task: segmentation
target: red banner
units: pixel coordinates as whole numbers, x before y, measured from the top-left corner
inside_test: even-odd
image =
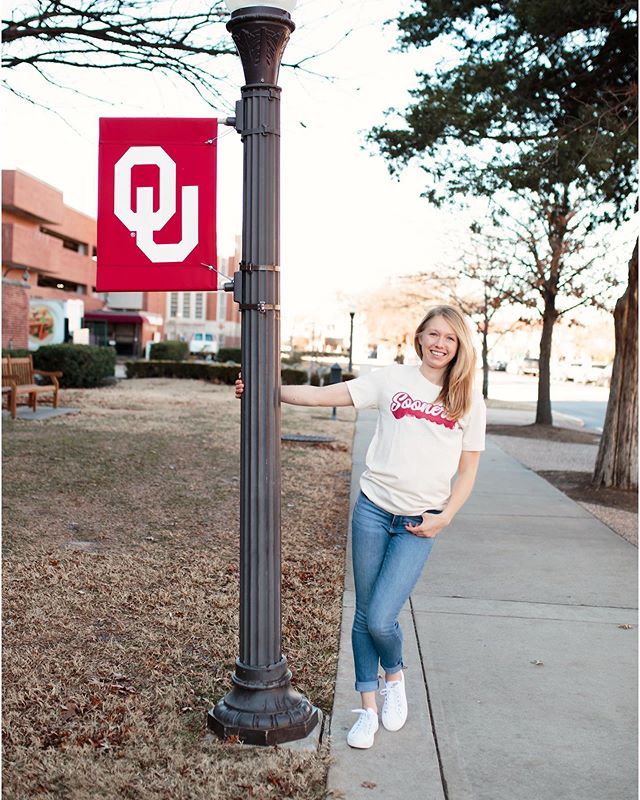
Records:
[[[217,119],[137,118],[101,118],[99,147],[97,251],[97,291],[213,291],[218,288],[217,273],[206,266],[216,267],[216,157]]]

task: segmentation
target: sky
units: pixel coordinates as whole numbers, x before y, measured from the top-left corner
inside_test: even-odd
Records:
[[[391,52],[396,40],[394,28],[383,23],[397,14],[398,4],[387,0],[302,0],[293,15],[297,26],[283,59],[285,63],[324,53],[304,63],[309,72],[283,67],[279,76],[282,93],[281,256],[283,317],[326,315],[336,308],[336,294],[348,299],[396,274],[434,269],[450,256],[450,242],[463,236],[470,215],[433,210],[420,195],[424,185],[419,167],[406,170],[399,180],[390,177],[384,159],[364,147],[366,130],[383,121],[386,109],[405,107],[416,70],[434,61],[435,52],[405,53]],[[229,116],[243,81],[239,57],[229,57],[211,67],[228,73],[223,87],[228,106],[212,110],[190,87],[160,73],[146,74],[132,69],[108,72],[59,69],[55,78],[109,102],[98,102],[48,85],[25,69],[18,76],[18,86],[54,111],[38,107],[4,93],[3,168],[19,168],[63,191],[66,204],[93,216],[97,210],[97,177],[98,117],[109,116]],[[218,157],[218,254],[231,255],[241,224],[242,148],[239,135],[229,127],[220,129]]]
[[[348,311],[358,296],[392,276],[416,272],[437,272],[456,259],[464,245],[469,224],[483,212],[480,200],[465,211],[455,209],[435,210],[420,195],[424,187],[423,171],[415,164],[392,179],[383,158],[365,146],[365,131],[384,121],[387,108],[403,109],[410,100],[408,90],[417,84],[415,73],[455,55],[441,46],[404,53],[395,51],[395,26],[383,24],[398,14],[399,4],[390,0],[302,0],[292,15],[297,26],[283,58],[284,65],[314,55],[304,65],[310,71],[282,67],[279,82],[282,87],[281,190],[282,326],[287,329],[295,319],[338,320],[334,336],[348,331]],[[212,110],[191,87],[159,72],[59,70],[55,77],[104,102],[52,87],[26,70],[12,76],[20,90],[31,93],[45,108],[37,107],[4,91],[3,168],[19,168],[63,191],[66,204],[95,217],[97,209],[98,120],[100,116],[230,116],[243,79],[239,57],[212,60],[212,70],[225,75],[222,85],[227,105]],[[218,254],[231,255],[241,227],[242,145],[235,129],[221,127],[218,145]]]

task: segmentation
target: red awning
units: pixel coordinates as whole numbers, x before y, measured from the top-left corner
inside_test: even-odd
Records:
[[[104,322],[134,324],[142,324],[148,322],[147,318],[140,314],[132,313],[104,312],[88,312],[84,314],[84,322]]]

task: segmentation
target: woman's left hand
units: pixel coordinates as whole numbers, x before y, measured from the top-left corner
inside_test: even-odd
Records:
[[[436,514],[424,513],[422,516],[422,523],[418,524],[410,523],[405,526],[408,531],[416,536],[428,538],[433,538],[451,522],[444,514]]]

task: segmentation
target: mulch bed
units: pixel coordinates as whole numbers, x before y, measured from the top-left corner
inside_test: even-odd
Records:
[[[600,487],[596,488],[591,482],[591,473],[578,471],[556,471],[547,470],[536,472],[575,501],[590,503],[638,513],[638,492]],[[487,432],[498,435],[535,439],[572,444],[589,444],[598,445],[601,438],[599,434],[587,431],[535,424],[521,426],[511,425],[487,424]]]
[[[229,689],[238,649],[239,457],[239,404],[230,388],[186,380],[132,380],[99,390],[66,390],[61,403],[81,408],[81,413],[40,422],[8,421],[4,429],[3,733],[4,739],[3,788],[5,798],[178,800],[313,799],[324,797],[329,756],[327,742],[315,753],[299,753],[280,748],[256,748],[220,741],[206,731],[206,713]],[[354,410],[339,410],[344,426],[311,416],[310,409],[283,407],[283,431],[337,436],[332,447],[288,446],[282,449],[282,556],[283,650],[293,671],[293,684],[328,715],[332,707],[341,614]]]
[[[539,475],[547,480],[575,501],[595,504],[637,513],[638,509],[638,492],[599,487],[592,486],[590,473],[571,471],[538,471]]]
[[[532,424],[528,425],[509,425],[487,424],[487,433],[524,438],[546,439],[550,441],[583,444],[598,444],[601,438],[599,434],[587,431],[557,427],[553,426]]]

